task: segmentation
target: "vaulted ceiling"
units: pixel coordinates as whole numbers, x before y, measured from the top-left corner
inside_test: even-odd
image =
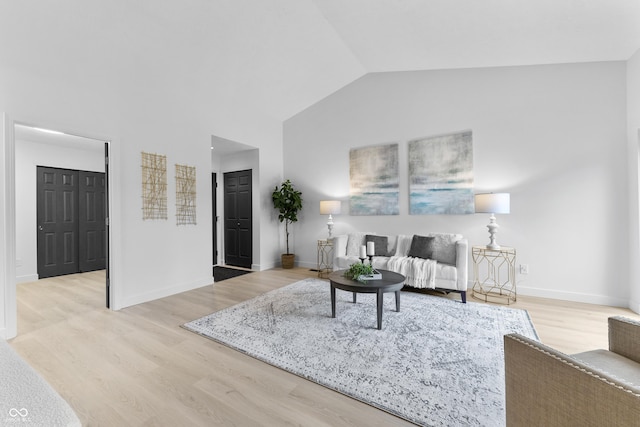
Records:
[[[70,0],[52,2],[29,0],[0,0],[0,48],[8,55],[3,58],[35,70],[48,63],[46,71],[89,84],[127,79],[138,83],[164,85],[174,91],[199,91],[214,99],[236,99],[278,120],[285,120],[367,73],[373,72],[505,66],[595,61],[626,60],[640,47],[640,0],[185,0],[100,1]]]

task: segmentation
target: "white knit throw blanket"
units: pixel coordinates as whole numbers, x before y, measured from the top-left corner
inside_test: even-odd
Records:
[[[387,266],[388,270],[396,272],[406,276],[405,284],[415,288],[426,288],[435,289],[436,266],[437,262],[430,259],[426,259],[410,257],[400,257],[394,256],[389,258]]]

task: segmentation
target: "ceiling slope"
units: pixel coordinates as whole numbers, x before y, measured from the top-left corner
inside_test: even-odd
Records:
[[[433,0],[313,0],[368,72],[486,67],[619,60],[627,60],[640,46],[640,0]]]
[[[640,46],[640,0],[207,0],[139,0],[62,0],[57,2],[0,0],[0,51],[4,67],[44,76],[51,81],[67,81],[79,88],[105,87],[114,100],[149,95],[179,108],[199,100],[205,106],[204,117],[229,110],[234,117],[256,112],[272,120],[283,121],[369,72],[483,67],[614,60],[627,60]]]

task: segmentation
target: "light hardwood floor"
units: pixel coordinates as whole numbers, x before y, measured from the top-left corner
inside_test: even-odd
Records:
[[[345,426],[406,426],[410,423],[184,330],[179,325],[215,311],[315,274],[307,269],[297,268],[292,270],[277,269],[249,274],[181,294],[117,311],[104,309],[104,272],[95,272],[47,279],[18,285],[18,336],[9,343],[25,359],[68,401],[86,426],[200,426],[223,425],[243,426],[266,425]],[[622,315],[640,320],[640,316],[626,309],[520,296],[512,307],[528,310],[542,342],[568,353],[607,347],[607,316]]]

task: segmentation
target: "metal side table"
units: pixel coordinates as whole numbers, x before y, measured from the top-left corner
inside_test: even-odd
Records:
[[[317,241],[317,265],[318,277],[322,278],[326,278],[332,272],[333,268],[333,239],[322,239]]]
[[[474,275],[474,281],[472,291],[472,296],[486,302],[496,302],[505,304],[509,304],[516,301],[516,252],[515,248],[509,247],[501,247],[498,249],[490,249],[485,246],[472,246],[472,256]]]

